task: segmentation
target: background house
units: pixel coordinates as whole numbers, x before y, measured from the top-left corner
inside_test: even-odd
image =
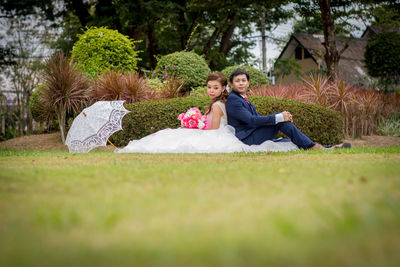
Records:
[[[357,85],[369,83],[371,79],[368,75],[363,62],[365,49],[368,39],[379,31],[374,27],[367,27],[361,38],[351,38],[336,36],[336,45],[339,52],[345,45],[347,43],[348,47],[341,55],[339,63],[339,72],[338,77],[348,83]],[[309,73],[308,72],[326,68],[325,60],[324,59],[325,49],[323,45],[324,37],[325,36],[317,34],[295,33],[291,37],[278,58],[279,59],[294,59],[300,67],[300,72],[303,73]],[[297,82],[299,79],[294,72],[293,72],[286,76],[281,76],[276,79],[276,84],[288,85]]]

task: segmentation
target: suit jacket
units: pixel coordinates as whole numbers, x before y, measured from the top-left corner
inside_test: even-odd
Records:
[[[246,101],[238,92],[232,91],[228,97],[226,103],[226,108],[228,120],[228,124],[235,128],[235,135],[241,140],[249,136],[259,127],[276,124],[275,115],[262,116],[258,114],[253,104],[250,101],[250,104],[246,102]]]

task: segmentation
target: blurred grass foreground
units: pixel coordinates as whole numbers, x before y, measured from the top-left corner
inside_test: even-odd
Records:
[[[0,151],[0,266],[400,266],[400,147],[378,148],[355,148],[344,151],[318,151],[264,154],[164,155],[114,154],[110,152],[93,152],[82,155],[75,155],[64,152],[19,152],[6,150]]]

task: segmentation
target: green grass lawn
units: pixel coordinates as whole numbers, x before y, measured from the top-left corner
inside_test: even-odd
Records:
[[[316,151],[264,154],[164,155],[116,154],[110,152],[93,152],[75,155],[66,152],[0,151],[0,266],[400,266],[400,147],[379,148],[355,148],[350,150]]]

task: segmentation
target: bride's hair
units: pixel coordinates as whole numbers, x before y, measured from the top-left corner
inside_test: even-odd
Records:
[[[216,102],[219,101],[223,103],[225,103],[227,98],[229,94],[227,90],[226,91],[226,87],[228,83],[227,79],[222,72],[214,72],[207,77],[206,84],[210,81],[217,81],[225,88],[222,92],[221,95],[213,99],[209,105],[206,114],[210,113],[212,105]]]

